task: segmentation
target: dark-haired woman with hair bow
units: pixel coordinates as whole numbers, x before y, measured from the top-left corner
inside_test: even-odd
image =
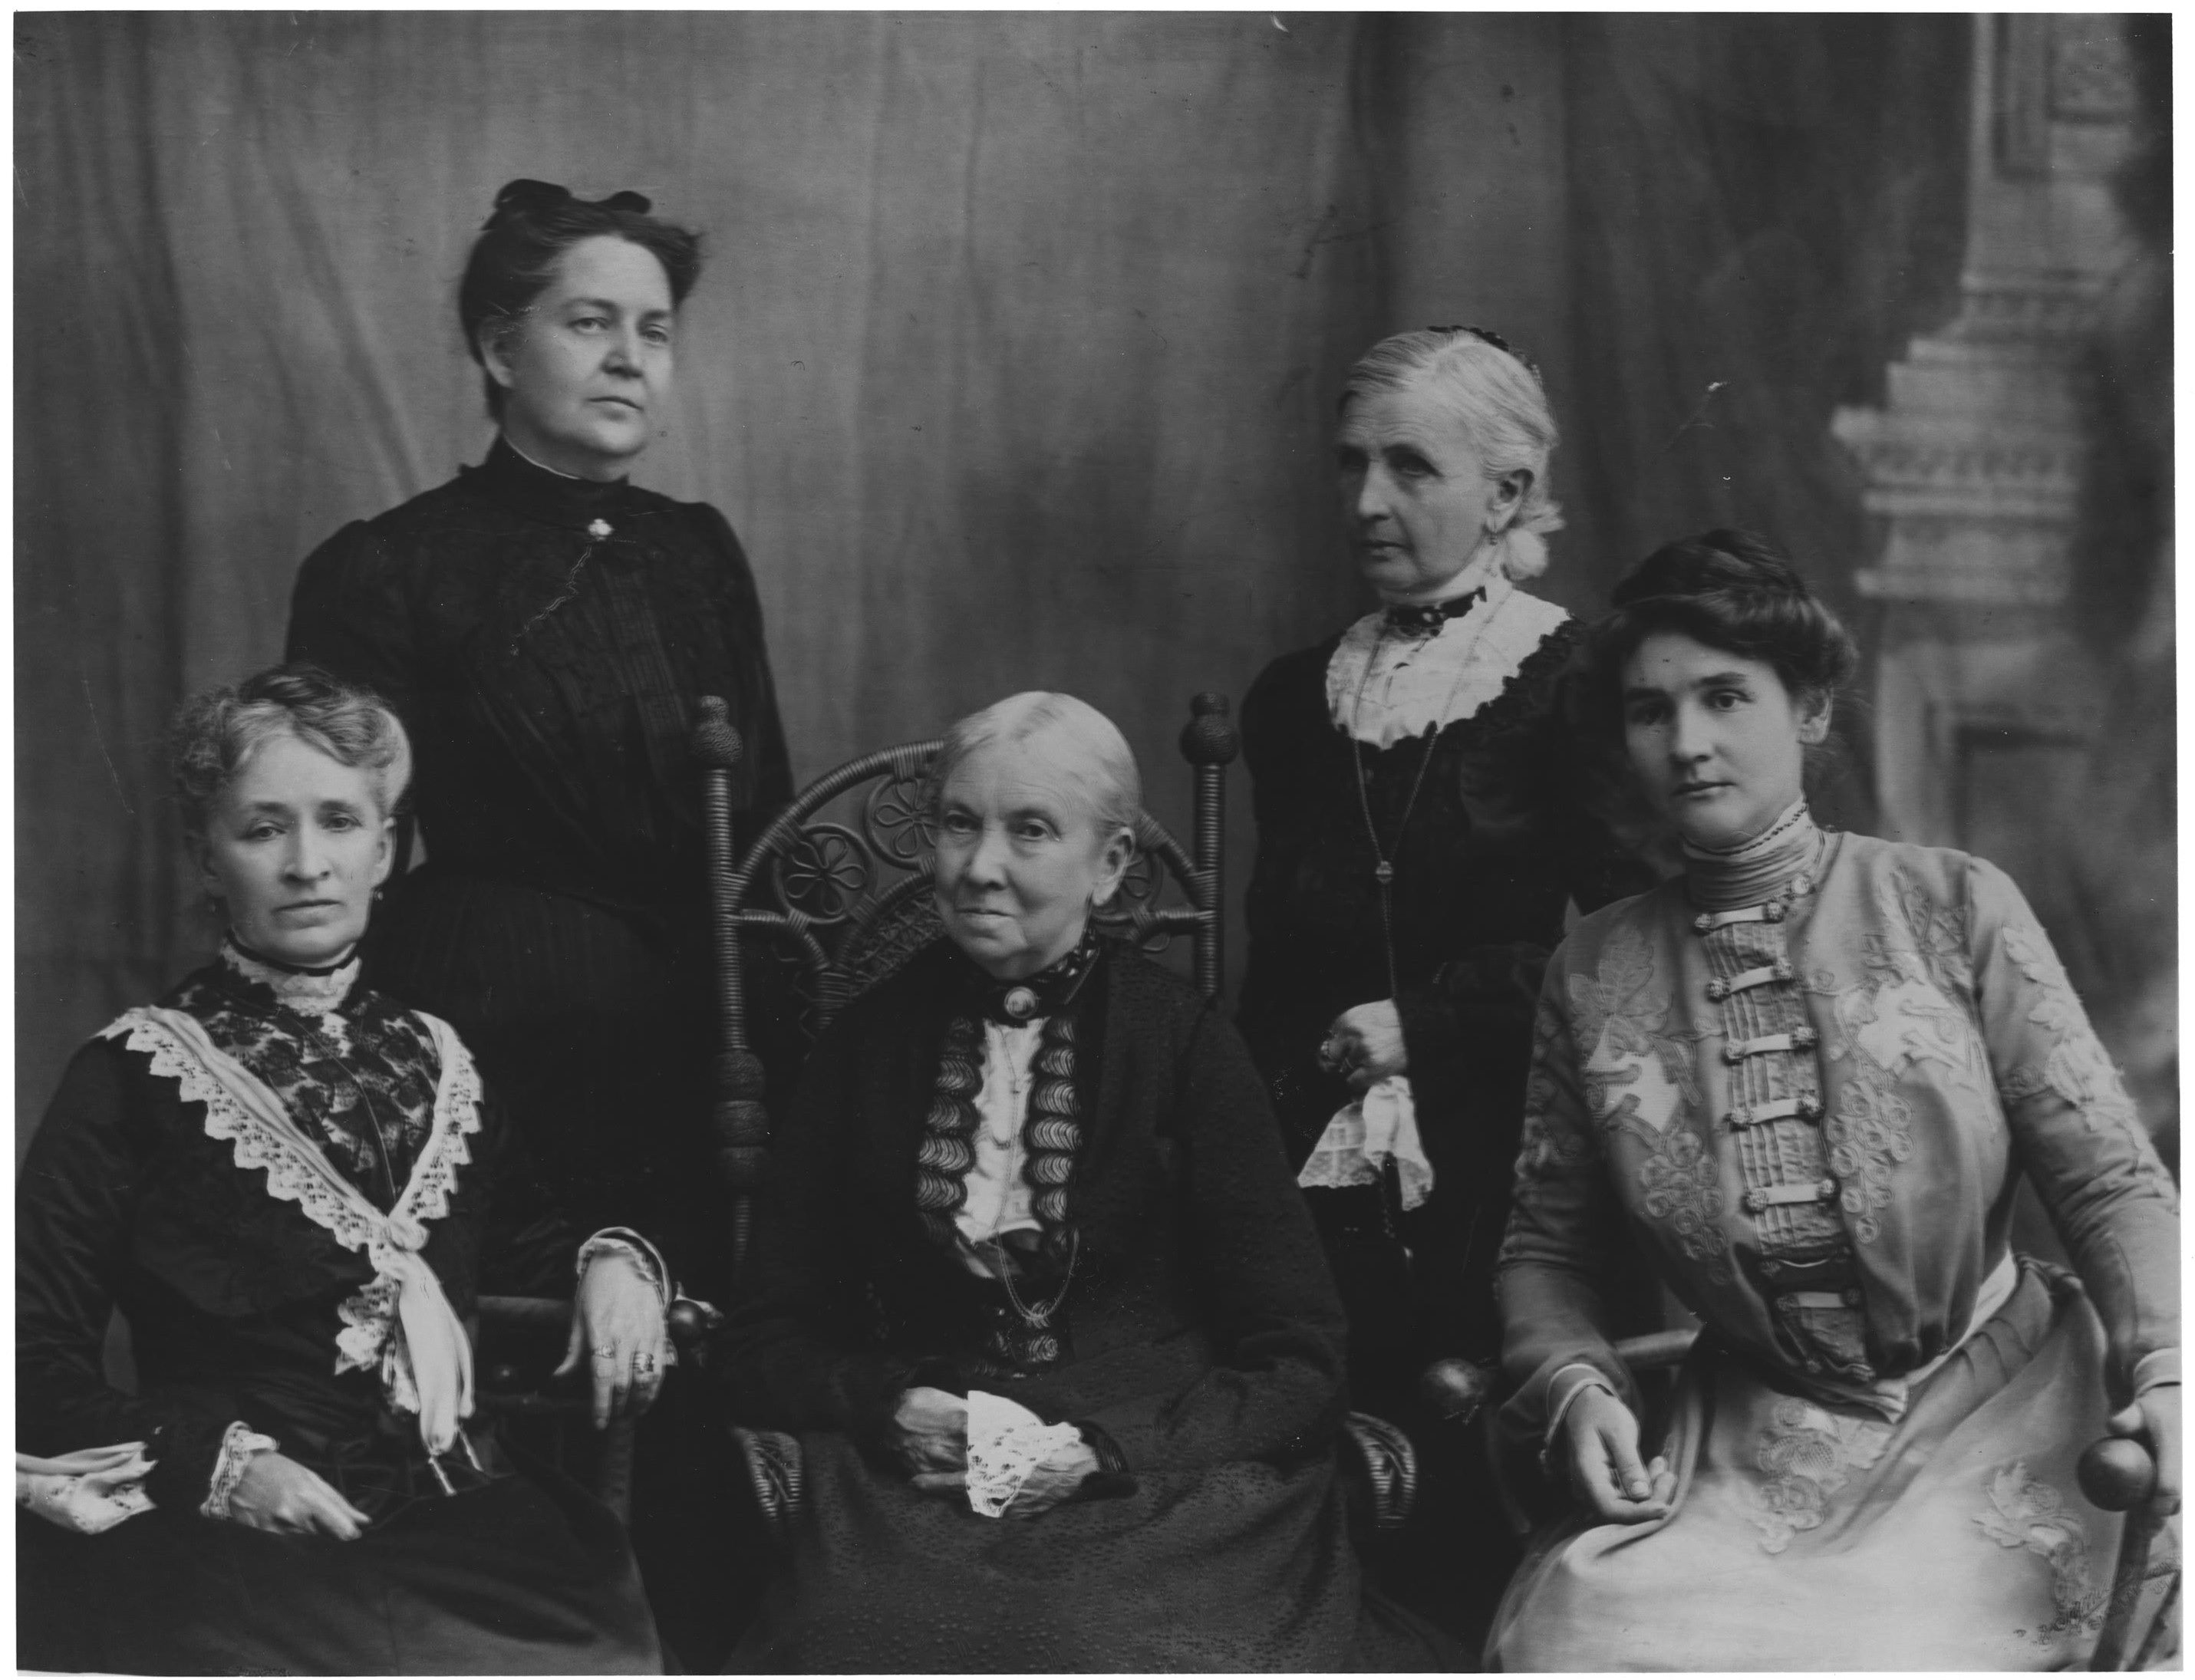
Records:
[[[2003,872],[1966,854],[1821,830],[1808,815],[1802,774],[1854,659],[1847,636],[1771,544],[1722,530],[1657,550],[1622,584],[1590,646],[1588,704],[1646,799],[1682,839],[1683,878],[1586,918],[1554,957],[1543,991],[1501,1284],[1511,1399],[1503,1433],[1570,1489],[1574,1511],[1548,1524],[1512,1587],[1489,1644],[1489,1666],[1522,1670],[2024,1669],[2085,1666],[2111,1606],[2117,1523],[2085,1501],[2073,1474],[2077,1455],[2105,1433],[2142,1439],[2159,1470],[2150,1516],[2169,1517],[2181,1498],[2176,1193],[2034,915]],[[1607,1339],[1603,1278],[1620,1237],[1704,1323],[1658,1442],[1642,1445],[1633,1383]],[[2034,1186],[2079,1275],[2011,1251],[2012,1206],[2022,1176]],[[2176,1660],[2169,1620],[2152,1641],[2177,1563],[2136,1582],[2128,1654]]]
[[[590,202],[537,181],[504,187],[463,275],[458,314],[500,432],[484,463],[377,518],[345,526],[305,561],[295,590],[289,652],[383,693],[400,713],[418,748],[417,817],[428,858],[395,883],[370,958],[378,986],[456,1024],[510,1106],[565,1208],[581,1223],[631,1225],[659,1241],[691,1294],[720,1298],[729,1267],[729,1213],[709,1123],[711,1027],[702,809],[688,741],[700,695],[723,695],[748,751],[732,776],[738,826],[747,833],[790,797],[791,781],[753,575],[723,515],[636,487],[625,475],[663,423],[671,389],[678,310],[699,276],[700,241],[630,192]],[[689,1403],[677,1381],[642,1439],[636,1496],[637,1536],[659,1595],[666,1568],[709,1577],[707,1525],[660,1547],[661,1501],[683,1502],[719,1432],[695,1426],[678,1452],[661,1449]],[[693,1660],[706,1661],[708,1637],[684,1634],[676,1592],[658,1607]]]

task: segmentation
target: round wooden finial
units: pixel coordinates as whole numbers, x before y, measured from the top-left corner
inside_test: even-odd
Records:
[[[1181,734],[1180,747],[1185,759],[1194,766],[1224,766],[1232,762],[1240,752],[1240,735],[1230,716],[1230,702],[1225,695],[1214,692],[1203,692],[1194,696],[1190,701],[1191,718]]]
[[[702,695],[698,699],[699,716],[689,735],[689,747],[695,758],[706,768],[731,770],[743,757],[744,747],[738,731],[731,722],[727,702],[717,695]]]
[[[2150,1453],[2139,1441],[2122,1437],[2106,1437],[2093,1443],[2082,1455],[2077,1464],[2077,1476],[2083,1490],[2091,1503],[2100,1509],[2114,1512],[2130,1510],[2149,1499],[2156,1487],[2157,1469]]]
[[[1466,1421],[1484,1407],[1493,1393],[1492,1374],[1470,1361],[1449,1357],[1435,1362],[1420,1377],[1420,1395],[1436,1415],[1448,1421]]]
[[[682,1349],[697,1347],[706,1336],[723,1323],[723,1315],[709,1304],[682,1297],[672,1303],[665,1315],[672,1341]]]

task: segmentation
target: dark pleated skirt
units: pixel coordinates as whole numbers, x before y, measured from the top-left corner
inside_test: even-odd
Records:
[[[1288,1470],[1249,1462],[1200,1471],[1139,1473],[1126,1496],[1070,1503],[1029,1521],[979,1517],[960,1499],[918,1493],[905,1479],[876,1470],[840,1435],[804,1435],[806,1494],[795,1527],[789,1567],[772,1583],[761,1617],[733,1659],[738,1672],[905,1672],[1406,1671],[1453,1667],[1460,1653],[1409,1614],[1366,1597],[1349,1540],[1344,1493],[1330,1462]]]
[[[511,1476],[454,1497],[420,1501],[355,1541],[272,1534],[189,1514],[152,1511],[98,1536],[78,1536],[34,1519],[19,1519],[19,1587],[37,1607],[18,1655],[26,1665],[145,1674],[365,1674],[662,1673],[664,1660],[623,1528],[608,1510],[561,1479]]]

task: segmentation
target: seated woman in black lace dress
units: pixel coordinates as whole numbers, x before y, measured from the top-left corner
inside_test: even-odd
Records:
[[[1335,1473],[1334,1442],[1344,1413],[1340,1308],[1257,1078],[1234,1028],[1190,986],[1090,925],[1130,861],[1141,792],[1132,753],[1107,719],[1066,695],[1018,694],[955,725],[936,763],[936,900],[948,934],[852,1005],[819,1044],[777,1147],[724,1350],[735,1414],[756,1426],[799,1432],[807,1482],[786,1571],[739,1656],[758,1671],[1334,1670],[1359,1653],[1373,1668],[1420,1666],[1435,1654],[1390,1620],[1368,1654],[1359,1643],[1364,1601]]]
[[[83,1642],[29,1660],[135,1672],[660,1672],[659,1643],[622,1528],[612,1514],[568,1483],[519,1474],[475,1411],[467,1318],[479,1292],[572,1293],[577,1258],[577,1308],[567,1363],[592,1372],[596,1421],[645,1408],[667,1363],[662,1264],[635,1233],[605,1231],[579,1245],[516,1162],[504,1119],[452,1028],[360,987],[355,949],[391,860],[393,818],[410,769],[403,728],[379,701],[306,668],[284,668],[194,701],[177,728],[177,784],[193,848],[228,922],[220,955],[153,1007],[130,1010],[77,1054],[30,1148],[17,1190],[18,1486],[20,1541],[46,1613]],[[106,1382],[101,1347],[114,1309],[128,1321],[139,1381],[133,1394]]]

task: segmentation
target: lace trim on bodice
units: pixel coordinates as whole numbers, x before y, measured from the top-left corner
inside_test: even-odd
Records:
[[[336,1372],[370,1368],[382,1357],[395,1320],[398,1289],[393,1273],[398,1264],[388,1234],[400,1233],[414,1251],[425,1241],[424,1226],[446,1216],[461,1168],[471,1159],[467,1137],[480,1130],[482,1087],[470,1056],[452,1028],[435,1016],[415,1010],[435,1044],[441,1067],[430,1136],[420,1150],[406,1186],[384,1223],[368,1218],[359,1199],[344,1196],[330,1183],[325,1156],[318,1166],[304,1153],[317,1148],[302,1131],[288,1137],[249,1112],[158,1010],[133,1008],[101,1032],[101,1038],[124,1038],[127,1050],[148,1057],[154,1077],[176,1079],[181,1100],[204,1104],[205,1136],[230,1144],[239,1171],[264,1171],[269,1196],[291,1203],[347,1249],[366,1251],[377,1276],[337,1309],[346,1327],[338,1333]]]
[[[1336,728],[1382,750],[1472,716],[1499,697],[1512,676],[1568,617],[1562,608],[1518,590],[1498,578],[1489,584],[1487,601],[1427,638],[1399,638],[1387,634],[1385,612],[1368,614],[1345,631],[1327,665],[1327,711]]]
[[[224,940],[218,956],[222,964],[236,975],[269,991],[279,1005],[308,1017],[342,1038],[340,1020],[331,1019],[349,998],[361,972],[361,962],[355,954],[328,969],[311,970],[279,966],[251,954],[231,936]]]

